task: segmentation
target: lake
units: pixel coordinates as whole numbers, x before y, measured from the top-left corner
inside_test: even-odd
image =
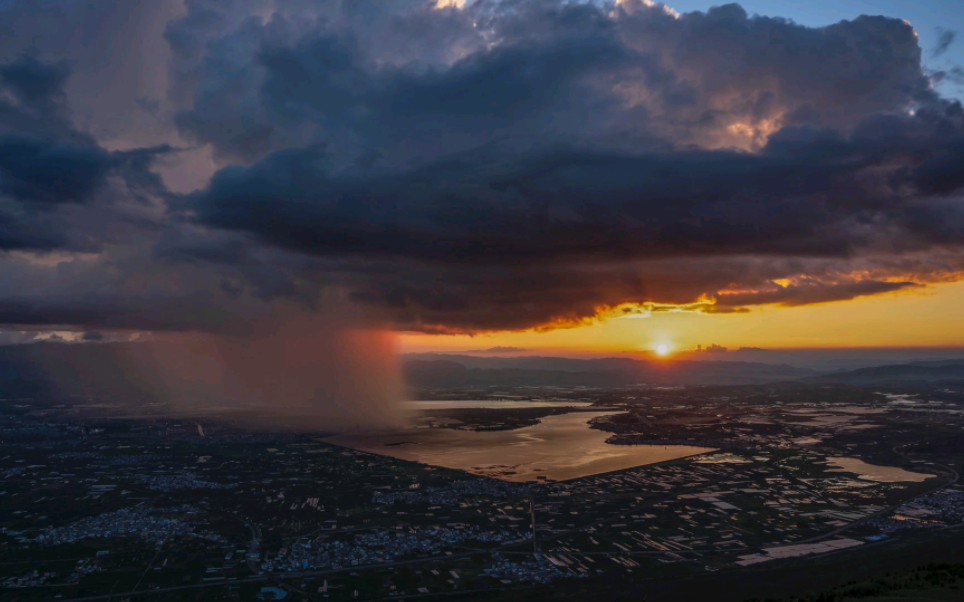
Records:
[[[831,472],[848,472],[857,474],[859,479],[883,483],[896,482],[921,482],[936,476],[932,474],[911,472],[898,467],[875,465],[867,463],[857,458],[841,457],[827,457],[827,463],[834,467]]]
[[[363,451],[436,466],[461,470],[474,474],[516,482],[541,480],[563,481],[716,451],[712,448],[677,445],[612,445],[605,442],[611,433],[589,428],[588,423],[593,418],[613,414],[612,410],[601,412],[577,412],[544,417],[539,424],[514,430],[477,432],[435,428],[414,428],[391,433],[371,434],[348,434],[325,438],[328,442]],[[473,403],[465,407],[479,407]]]

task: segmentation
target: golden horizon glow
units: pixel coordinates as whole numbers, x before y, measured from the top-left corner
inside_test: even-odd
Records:
[[[953,282],[842,301],[793,307],[762,306],[745,313],[720,314],[685,311],[653,312],[622,317],[603,318],[570,328],[483,333],[472,335],[432,335],[421,333],[400,333],[400,350],[404,352],[476,352],[495,347],[513,348],[549,354],[646,354],[670,340],[680,353],[704,345],[717,344],[733,349],[744,347],[761,347],[773,349],[813,348],[838,348],[929,347],[964,348],[964,282]]]
[[[655,351],[657,355],[661,357],[665,357],[669,355],[670,351],[670,346],[665,343],[661,343],[656,346]]]

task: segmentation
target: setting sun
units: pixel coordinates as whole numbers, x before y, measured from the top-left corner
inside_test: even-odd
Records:
[[[663,343],[656,345],[655,351],[657,355],[663,357],[667,356],[670,352],[670,345]]]

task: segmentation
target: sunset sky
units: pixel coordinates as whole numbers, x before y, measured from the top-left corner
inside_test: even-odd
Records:
[[[659,344],[667,346],[672,354],[716,343],[733,350],[742,347],[816,348],[825,347],[961,347],[964,337],[964,283],[929,284],[926,288],[830,303],[793,307],[766,307],[735,315],[718,315],[687,311],[645,314],[628,318],[591,320],[585,325],[562,329],[491,333],[441,337],[410,332],[403,337],[403,349],[414,352],[474,352],[496,348],[496,353],[549,352],[573,352],[609,354],[653,354]],[[776,0],[753,0],[739,3],[748,13],[769,17],[781,17],[809,27],[821,27],[866,14],[905,19],[913,24],[923,51],[921,59],[925,70],[950,72],[964,64],[964,46],[957,41],[958,32],[949,26],[951,15],[964,16],[960,5],[953,0],[916,1],[908,0],[852,0],[848,2]],[[934,82],[935,88],[950,99],[964,98],[964,80],[960,76]],[[705,11],[719,3],[700,0],[681,0],[667,4],[678,12]]]
[[[670,354],[709,344],[737,347],[964,347],[964,48],[955,27],[964,22],[964,5],[956,0],[903,1],[763,0],[720,6],[695,0],[659,4],[642,0],[323,1],[237,0],[0,1],[0,342],[129,340],[197,333],[240,334],[275,323],[280,331],[332,326],[395,332],[400,351],[474,351],[498,347],[552,353],[649,353],[662,344]]]

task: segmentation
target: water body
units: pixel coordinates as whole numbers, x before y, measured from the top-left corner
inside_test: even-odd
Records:
[[[464,400],[442,401],[430,400],[432,401],[409,401],[403,403],[404,409],[416,411],[462,409],[511,409],[534,408],[586,407],[593,405],[589,402],[567,401],[551,401],[545,400],[533,401],[511,400]]]
[[[341,435],[325,439],[332,443],[364,451],[516,482],[541,480],[562,481],[715,451],[711,448],[674,445],[613,445],[605,443],[610,433],[588,428],[588,422],[593,418],[608,415],[614,412],[579,412],[544,417],[539,424],[514,430],[480,432],[422,428],[383,434]]]
[[[833,472],[848,472],[857,474],[859,479],[870,481],[886,483],[893,482],[921,482],[936,476],[932,474],[910,472],[898,467],[873,465],[856,458],[840,457],[827,457],[827,463],[834,467]]]

